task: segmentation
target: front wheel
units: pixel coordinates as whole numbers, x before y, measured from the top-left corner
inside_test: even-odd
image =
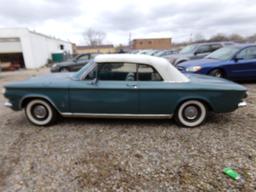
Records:
[[[177,122],[179,124],[186,127],[195,127],[201,125],[205,120],[207,116],[207,109],[205,105],[201,102],[196,100],[190,100],[182,103],[179,107],[175,115],[175,119]]]
[[[215,77],[224,78],[224,76],[225,76],[223,71],[219,69],[215,69],[211,71],[210,70],[209,75],[210,75]]]
[[[69,69],[67,68],[62,68],[61,67],[60,72],[69,72]]]
[[[57,113],[55,109],[47,102],[43,100],[39,99],[35,99],[33,100],[32,100],[26,105],[25,110],[26,116],[29,121],[33,124],[39,126],[46,126],[51,124],[54,123],[57,117]]]

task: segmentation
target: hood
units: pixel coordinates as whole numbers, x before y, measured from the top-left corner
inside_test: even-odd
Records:
[[[42,87],[46,88],[49,87],[67,88],[69,85],[69,83],[72,79],[72,77],[74,73],[56,73],[58,74],[53,73],[55,74],[50,74],[32,77],[26,80],[17,82],[13,82],[6,85],[3,87],[10,88],[35,88]]]
[[[175,53],[177,54],[173,54],[166,57],[166,58],[173,59],[186,58],[190,57],[194,54],[190,53],[186,54],[179,53]]]
[[[222,78],[214,77],[206,75],[202,75],[189,73],[188,74],[184,74],[190,79],[190,84],[191,82],[193,86],[191,87],[201,89],[205,89],[209,90],[210,89],[214,90],[218,90],[237,91],[246,91],[247,89],[243,86],[228,80]]]
[[[224,62],[219,60],[213,59],[204,58],[204,59],[193,60],[184,62],[179,64],[178,66],[180,66],[186,68],[193,66],[203,66],[209,64],[217,64],[221,62]]]

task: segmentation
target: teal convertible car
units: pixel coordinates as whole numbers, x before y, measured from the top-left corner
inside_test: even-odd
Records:
[[[143,55],[121,54],[118,55],[112,54],[110,55],[99,55],[92,61],[83,67],[80,71],[73,73],[50,74],[45,76],[34,77],[28,80],[5,85],[4,91],[4,95],[8,100],[4,105],[15,110],[20,110],[24,108],[27,119],[33,124],[41,126],[52,124],[58,115],[65,117],[89,117],[112,118],[170,118],[174,116],[178,123],[187,127],[194,127],[203,123],[207,116],[207,111],[212,111],[218,113],[230,112],[235,110],[239,107],[246,106],[244,99],[247,95],[245,87],[223,79],[214,77],[193,74],[185,75],[180,72],[165,59],[156,57]]]

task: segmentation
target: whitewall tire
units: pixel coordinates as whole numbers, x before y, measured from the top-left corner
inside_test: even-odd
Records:
[[[28,120],[33,124],[40,126],[44,126],[52,124],[56,119],[57,115],[57,114],[54,108],[47,102],[43,100],[39,99],[33,99],[35,100],[31,100],[26,106],[25,109],[25,113]]]
[[[205,120],[207,116],[207,109],[205,105],[201,102],[196,100],[190,100],[183,102],[179,107],[175,115],[175,118],[178,123],[183,126],[188,127],[195,127],[201,125]]]

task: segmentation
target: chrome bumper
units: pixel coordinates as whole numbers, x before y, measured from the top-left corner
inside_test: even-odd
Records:
[[[13,107],[12,103],[8,102],[5,102],[4,105],[5,107],[12,108]]]
[[[243,101],[239,103],[238,106],[239,107],[243,107],[247,106],[247,105],[246,101]]]

